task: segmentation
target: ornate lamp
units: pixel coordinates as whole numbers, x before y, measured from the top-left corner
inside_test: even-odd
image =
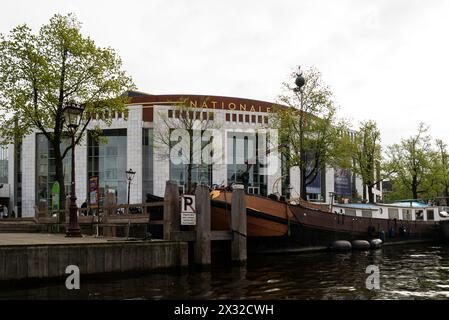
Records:
[[[134,171],[130,168],[130,169],[126,171],[127,178],[128,182],[128,206],[130,202],[130,186],[132,179],[133,181],[134,175],[137,173]]]
[[[73,102],[69,102],[64,109],[64,114],[65,120],[67,127],[75,131],[78,126],[79,126],[84,109],[83,107]]]
[[[305,79],[302,75],[302,71],[299,69],[302,67],[299,67],[297,72],[296,75],[297,76],[295,81],[296,87],[296,88],[292,89],[296,92],[300,92],[302,87],[305,85]]]

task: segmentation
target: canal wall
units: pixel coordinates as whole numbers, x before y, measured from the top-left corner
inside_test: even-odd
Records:
[[[79,267],[81,277],[85,275],[92,275],[109,273],[140,272],[158,269],[186,267],[188,263],[188,246],[186,242],[163,241],[140,241],[142,242],[67,244],[35,245],[22,245],[0,246],[0,281],[29,280],[51,278],[68,277],[65,273],[67,265],[75,265]]]

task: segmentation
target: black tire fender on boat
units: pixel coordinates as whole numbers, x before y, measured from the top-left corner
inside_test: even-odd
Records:
[[[358,250],[365,250],[370,249],[371,246],[369,242],[365,240],[353,240],[351,244],[352,244],[352,248]]]
[[[330,249],[334,251],[347,251],[352,249],[352,246],[350,242],[345,240],[339,240],[332,242],[330,246]]]
[[[378,239],[372,239],[369,241],[371,248],[376,249],[381,247],[383,243],[383,241],[382,240],[377,238]]]

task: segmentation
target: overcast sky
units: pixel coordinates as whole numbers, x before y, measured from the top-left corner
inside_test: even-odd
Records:
[[[420,121],[431,125],[431,134],[436,138],[442,138],[449,144],[449,112],[447,104],[449,68],[449,0],[401,0],[255,1],[145,0],[98,1],[92,0],[47,0],[31,1],[2,1],[0,15],[0,33],[6,33],[17,24],[26,23],[36,30],[54,14],[74,12],[83,24],[83,34],[91,36],[99,45],[114,47],[123,59],[125,69],[133,78],[139,90],[155,94],[197,94],[230,96],[274,101],[281,90],[281,85],[295,66],[300,64],[304,67],[314,66],[320,70],[326,83],[332,88],[337,103],[340,107],[339,116],[351,119],[355,126],[361,120],[374,119],[382,129],[383,144],[391,144],[415,132]]]

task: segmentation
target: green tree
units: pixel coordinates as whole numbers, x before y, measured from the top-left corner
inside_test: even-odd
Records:
[[[427,183],[429,191],[429,196],[435,197],[439,197],[441,196],[445,198],[446,204],[449,197],[449,156],[447,148],[447,144],[440,139],[436,139],[435,144],[437,149],[432,153],[432,158],[430,174]]]
[[[401,143],[393,145],[389,147],[389,169],[395,172],[394,187],[399,190],[403,191],[399,194],[406,195],[411,195],[413,199],[418,199],[419,196],[429,191],[426,185],[430,178],[434,152],[431,145],[431,137],[427,134],[428,128],[425,124],[421,123],[418,128],[417,134],[407,139],[402,139]]]
[[[126,97],[122,93],[134,88],[133,82],[122,69],[122,61],[113,49],[97,47],[93,40],[81,34],[81,24],[73,14],[63,15],[55,14],[47,24],[42,26],[36,35],[26,24],[15,27],[8,36],[0,35],[0,103],[1,125],[0,132],[5,141],[13,141],[16,136],[21,137],[32,132],[40,132],[45,135],[55,152],[56,179],[62,187],[64,183],[63,168],[63,160],[72,147],[61,149],[61,142],[67,138],[67,129],[64,117],[64,109],[67,104],[75,102],[84,106],[85,110],[83,119],[76,134],[76,143],[79,143],[90,121],[91,113],[105,113],[125,110]],[[64,206],[65,192],[61,196],[61,205]],[[106,124],[112,120],[105,119]]]
[[[391,172],[385,172],[382,163],[383,163],[381,145],[381,134],[375,121],[365,121],[360,123],[360,128],[355,134],[352,143],[353,166],[352,171],[360,176],[362,180],[363,190],[363,198],[371,203],[375,201],[372,188],[391,174]],[[368,197],[367,199],[366,190],[368,191]]]
[[[282,149],[287,167],[298,167],[300,174],[300,196],[306,200],[306,189],[326,166],[341,166],[349,158],[342,147],[343,141],[347,135],[347,125],[342,121],[338,122],[336,118],[336,108],[333,101],[333,94],[329,88],[322,80],[320,72],[313,67],[304,72],[305,85],[300,90],[296,90],[290,83],[283,83],[284,94],[278,96],[278,103],[287,107],[274,107],[272,126],[277,129],[281,141],[289,146]],[[294,71],[291,75],[291,79],[295,79],[297,75]]]

